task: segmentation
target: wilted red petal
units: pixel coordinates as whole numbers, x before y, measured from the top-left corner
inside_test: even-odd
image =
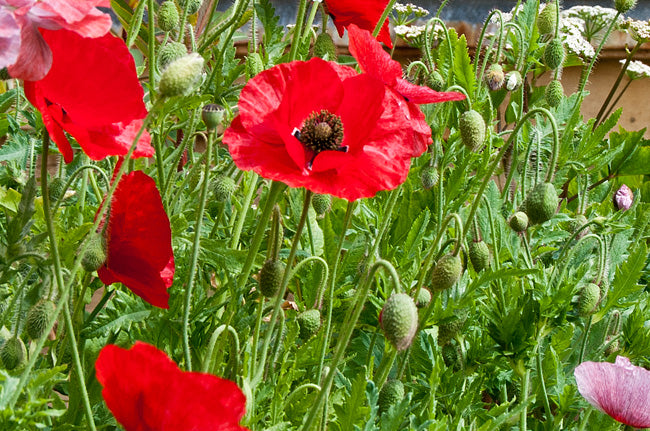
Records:
[[[325,4],[328,12],[333,18],[336,27],[341,38],[345,28],[349,28],[350,24],[355,24],[361,28],[372,32],[379,20],[390,0],[358,0],[354,1],[346,0],[325,0]],[[393,46],[388,26],[388,19],[386,19],[383,24],[377,38],[381,42],[382,42],[391,49]]]
[[[108,225],[106,229],[107,253],[106,263],[98,270],[98,274],[103,283],[108,284],[120,282],[152,305],[163,308],[168,308],[168,289],[173,282],[174,262],[171,240],[171,232],[170,223],[162,205],[162,201],[154,180],[139,170],[122,177],[114,193],[109,210]]]
[[[150,345],[141,342],[137,342],[129,351],[110,344],[103,348],[96,362],[96,371],[97,379],[103,387],[102,394],[108,407],[126,431],[185,431],[206,430],[223,431],[230,430],[243,431],[247,429],[238,425],[245,412],[245,397],[235,383],[209,374],[181,371],[174,362],[169,359],[165,353]]]
[[[650,371],[640,367],[632,365],[629,359],[618,355],[614,364],[605,362],[585,362],[576,367],[574,373],[579,391],[590,404],[622,423],[638,428],[645,428],[650,427]]]

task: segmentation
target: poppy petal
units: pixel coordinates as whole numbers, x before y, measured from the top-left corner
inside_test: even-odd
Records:
[[[9,72],[12,77],[29,81],[34,81],[42,79],[48,72],[53,62],[53,55],[48,45],[39,32],[36,26],[23,18],[19,18],[19,22],[21,26],[21,33],[20,52],[14,64],[8,67]]]
[[[18,24],[11,13],[4,8],[0,8],[0,69],[4,68],[15,63],[19,55],[21,42],[21,32]]]

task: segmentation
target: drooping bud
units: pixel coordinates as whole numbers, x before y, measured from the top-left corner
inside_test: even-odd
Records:
[[[484,75],[485,81],[489,88],[494,91],[499,89],[503,86],[505,79],[504,71],[501,65],[497,63],[490,65]]]
[[[426,82],[427,86],[436,91],[444,91],[446,83],[444,79],[440,73],[435,69],[428,77]]]
[[[57,177],[50,182],[48,186],[49,197],[52,204],[60,198],[62,197],[65,192],[64,188],[66,183],[66,182],[63,178]]]
[[[430,166],[426,166],[422,168],[420,177],[422,186],[426,189],[430,189],[434,187],[438,183],[439,177],[438,170],[434,167]]]
[[[203,0],[178,0],[180,7],[186,9],[188,15],[192,15],[199,11],[200,8],[202,4]]]
[[[508,72],[505,76],[505,83],[507,91],[513,91],[520,87],[523,83],[523,79],[520,72],[516,70]]]
[[[593,283],[587,283],[581,290],[579,295],[577,311],[580,316],[585,317],[590,315],[594,313],[599,303],[600,299],[600,287]]]
[[[223,119],[224,109],[220,106],[216,104],[206,104],[202,109],[202,119],[208,130],[212,130],[216,128],[221,123]]]
[[[13,337],[6,340],[0,348],[0,358],[5,368],[10,371],[15,369],[22,365],[25,362],[27,355],[26,347],[21,339],[17,337]]]
[[[469,257],[472,265],[477,273],[484,269],[489,267],[490,259],[490,254],[489,249],[487,245],[484,241],[471,241],[469,247]]]
[[[170,41],[161,47],[158,56],[158,66],[160,70],[164,70],[168,65],[177,60],[187,55],[187,48],[183,43]]]
[[[41,299],[30,309],[27,315],[26,330],[28,336],[33,340],[39,339],[43,334],[50,320],[53,316],[55,311],[55,305],[51,300],[45,299]]]
[[[510,227],[516,232],[518,233],[522,232],[526,230],[528,226],[528,217],[524,211],[518,211],[510,218],[509,223]]]
[[[635,7],[637,2],[636,0],[615,0],[614,3],[614,7],[619,13],[623,14],[627,12]]]
[[[550,69],[554,70],[563,65],[565,55],[565,51],[564,46],[560,38],[555,38],[546,45],[544,53],[544,59],[546,66]]]
[[[160,6],[158,13],[157,19],[158,27],[165,32],[169,32],[177,27],[179,23],[179,14],[175,4],[173,0],[165,0]]]
[[[485,130],[486,126],[483,118],[476,110],[468,110],[462,114],[459,120],[459,128],[462,142],[469,150],[476,150],[482,146],[485,140]]]
[[[314,194],[312,198],[312,202],[311,203],[314,210],[318,215],[322,215],[328,212],[331,208],[332,203],[332,199],[331,195],[325,194]]]
[[[100,234],[96,232],[89,240],[88,245],[81,261],[81,265],[86,272],[93,272],[100,268],[106,261],[106,245],[104,237]]]
[[[552,80],[547,86],[545,90],[545,98],[549,106],[553,107],[557,107],[560,103],[564,95],[563,90],[563,86],[559,80]]]
[[[441,257],[434,268],[432,275],[432,282],[431,286],[433,290],[437,292],[446,290],[450,288],[459,280],[462,273],[462,263],[460,257],[448,254]]]
[[[634,195],[631,189],[627,185],[623,184],[616,192],[614,195],[613,200],[615,206],[618,210],[625,211],[630,209],[633,203]]]
[[[551,34],[555,32],[555,28],[557,23],[557,6],[555,1],[548,2],[540,13],[537,19],[537,26],[541,34]]]
[[[280,288],[285,269],[285,265],[280,260],[268,259],[265,262],[260,271],[259,280],[259,284],[260,292],[266,297],[272,297],[276,295]]]
[[[418,322],[418,315],[416,306],[413,300],[409,295],[402,293],[397,293],[388,298],[380,314],[379,319],[382,328],[386,338],[397,350],[404,350],[410,346],[417,330]]]
[[[229,200],[236,189],[236,184],[234,180],[228,176],[222,175],[216,178],[214,186],[214,194],[215,200],[220,202],[224,202]]]
[[[392,406],[400,402],[404,399],[405,391],[403,383],[399,380],[388,380],[381,389],[379,394],[378,403],[379,411],[383,412],[387,410]]]
[[[321,320],[320,311],[317,309],[310,309],[298,315],[297,319],[300,329],[299,335],[301,339],[306,340],[310,338],[316,334],[320,328],[321,324]]]
[[[554,186],[550,183],[540,183],[531,190],[525,200],[522,206],[524,211],[528,217],[529,222],[534,225],[543,223],[551,219],[557,210],[558,203],[558,196]]]
[[[417,297],[416,304],[417,308],[423,308],[429,305],[430,302],[432,297],[431,292],[427,289],[422,287],[419,292]]]
[[[460,333],[464,326],[467,320],[468,314],[467,310],[462,309],[458,311],[456,315],[451,316],[438,324],[438,345],[445,345],[459,333]]]
[[[337,50],[333,40],[331,36],[327,32],[323,32],[318,35],[314,43],[313,50],[314,56],[330,61],[337,61]]]
[[[192,53],[170,63],[163,72],[159,84],[159,91],[162,97],[167,97],[180,96],[189,93],[196,82],[200,77],[203,70],[204,60],[198,53]]]
[[[256,52],[252,52],[247,55],[245,66],[246,64],[246,76],[249,80],[264,70],[264,64],[262,58],[260,54]]]

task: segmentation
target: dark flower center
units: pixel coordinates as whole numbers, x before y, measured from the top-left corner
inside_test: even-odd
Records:
[[[321,110],[320,112],[311,114],[305,121],[298,138],[305,146],[317,154],[322,151],[331,150],[340,150],[343,139],[343,125],[339,117],[325,110]]]

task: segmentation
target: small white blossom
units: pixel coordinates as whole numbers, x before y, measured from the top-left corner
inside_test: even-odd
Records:
[[[645,64],[640,61],[631,61],[627,68],[626,72],[631,80],[645,78],[650,78],[650,66]],[[625,60],[620,60],[620,63],[623,64],[627,61]]]
[[[591,59],[595,54],[594,48],[584,36],[585,22],[581,18],[571,17],[565,17],[561,22],[560,32],[567,48],[570,52],[584,59]]]
[[[419,26],[415,25],[400,25],[394,27],[394,30],[397,35],[403,38],[408,40],[417,38],[419,36],[424,33],[425,29],[424,25]],[[437,25],[435,29],[434,27],[434,31],[437,34],[438,27],[443,28]]]
[[[637,41],[645,41],[650,39],[650,20],[646,21],[634,20],[630,18],[621,25],[627,28],[630,30],[630,36]]]
[[[396,3],[394,6],[393,10],[396,12],[407,15],[411,13],[419,17],[424,16],[429,14],[429,11],[423,8],[418,6],[411,3],[406,4]]]

